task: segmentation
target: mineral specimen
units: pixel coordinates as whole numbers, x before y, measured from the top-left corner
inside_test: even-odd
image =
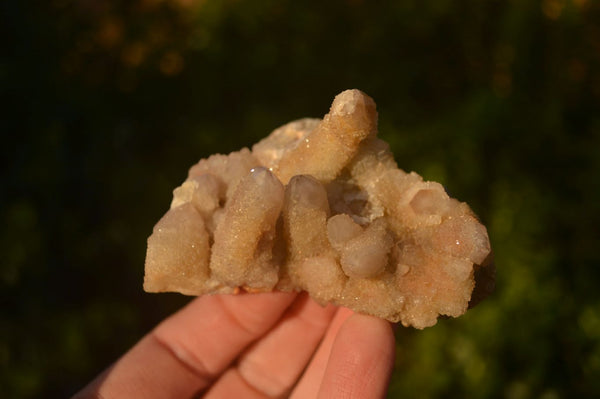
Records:
[[[174,291],[189,295],[286,290],[305,290],[320,303],[329,302],[407,325],[422,328],[435,324],[439,315],[458,316],[464,313],[470,304],[493,290],[493,271],[488,233],[467,205],[449,197],[440,184],[425,181],[414,172],[406,173],[398,168],[386,143],[377,138],[377,114],[373,100],[359,90],[347,90],[335,97],[329,113],[322,119],[303,119],[286,124],[255,145],[227,155],[215,155],[200,161],[190,169],[187,180],[175,190],[171,208],[156,225],[149,239],[145,269],[144,289],[149,292]],[[477,278],[477,298],[471,298]]]

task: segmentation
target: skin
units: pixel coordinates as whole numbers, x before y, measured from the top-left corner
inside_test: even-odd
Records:
[[[222,398],[236,397],[245,398],[385,398],[394,359],[394,337],[390,323],[378,318],[357,314],[348,309],[331,306],[321,307],[305,294],[274,293],[202,296],[192,301],[185,307],[165,320],[73,398],[183,398],[187,397]]]

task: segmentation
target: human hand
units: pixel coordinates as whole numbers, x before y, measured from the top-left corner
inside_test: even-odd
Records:
[[[201,396],[207,398],[381,398],[385,395],[394,360],[394,336],[389,322],[375,317],[356,314],[348,309],[331,306],[321,307],[305,294],[273,292],[273,293],[202,296],[190,302],[187,306],[164,321],[142,339],[122,357],[73,398],[180,398]]]

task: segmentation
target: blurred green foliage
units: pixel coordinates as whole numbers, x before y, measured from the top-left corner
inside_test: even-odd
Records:
[[[251,144],[285,122],[304,116],[323,116],[335,94],[347,88],[361,88],[378,102],[381,136],[390,142],[401,167],[442,182],[452,195],[469,202],[488,226],[498,269],[497,293],[464,316],[422,331],[401,328],[397,333],[397,363],[388,397],[451,398],[552,398],[600,396],[600,242],[600,4],[592,0],[456,1],[246,1],[242,0],[24,1],[2,2],[0,81],[3,100],[0,203],[0,280],[2,307],[0,323],[0,389],[3,397],[66,397],[79,389],[160,320],[187,301],[182,295],[147,295],[141,291],[146,236],[170,202],[171,190],[183,180],[190,164],[214,152],[226,153]]]

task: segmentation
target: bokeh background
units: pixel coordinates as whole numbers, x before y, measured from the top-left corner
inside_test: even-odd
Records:
[[[451,194],[469,203],[487,225],[497,259],[497,289],[493,296],[459,319],[445,320],[424,331],[400,328],[397,333],[397,360],[389,398],[569,398],[600,397],[600,67],[600,4],[591,0],[439,1],[149,0],[64,0],[30,1],[2,1],[0,80],[2,94],[0,212],[0,390],[2,398],[65,397],[73,394],[159,321],[189,300],[177,294],[152,295],[141,292],[146,237],[170,204],[171,190],[182,182],[190,165],[214,152],[227,153],[253,143],[284,122],[307,116],[322,117],[337,92],[358,87],[376,99],[380,116],[380,135],[390,143],[400,166],[443,183]]]

